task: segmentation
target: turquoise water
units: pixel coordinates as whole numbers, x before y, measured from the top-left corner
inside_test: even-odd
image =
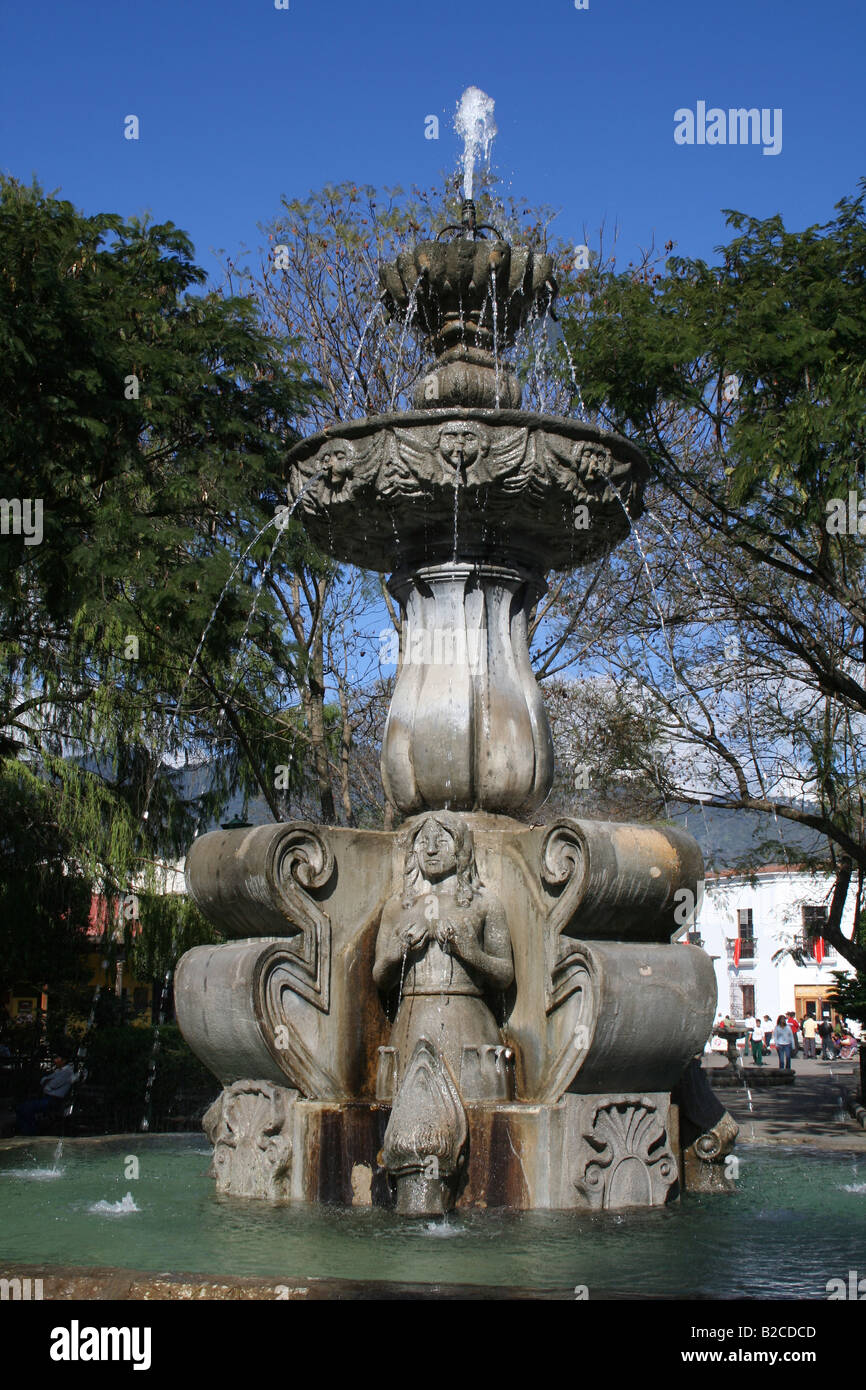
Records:
[[[442,1284],[458,1283],[569,1291],[586,1284],[591,1298],[607,1292],[633,1296],[825,1298],[827,1280],[866,1267],[866,1157],[740,1145],[737,1190],[733,1195],[690,1197],[666,1209],[625,1214],[481,1213],[449,1217],[444,1224],[407,1220],[382,1210],[266,1206],[257,1202],[216,1196],[207,1173],[210,1155],[201,1136],[152,1136],[68,1142],[54,1169],[54,1140],[0,1152],[0,1260],[233,1276],[257,1275],[295,1281],[318,1277]],[[126,1176],[130,1155],[139,1161],[139,1179]]]

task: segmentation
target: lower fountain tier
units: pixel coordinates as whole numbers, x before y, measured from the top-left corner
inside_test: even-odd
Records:
[[[554,1105],[469,1103],[465,1106],[468,1134],[454,1186],[454,1207],[458,1210],[497,1208],[569,1210],[595,1210],[661,1206],[678,1196],[680,1153],[677,1110],[666,1093],[633,1092],[567,1096]],[[212,1171],[219,1192],[233,1196],[342,1205],[394,1207],[395,1199],[382,1153],[391,1108],[377,1103],[338,1104],[303,1100],[297,1093],[265,1082],[242,1081],[224,1091],[204,1119],[214,1150]],[[415,1205],[414,1215],[426,1214]]]
[[[693,838],[669,826],[635,825],[561,819],[546,827],[529,827],[500,816],[432,813],[412,819],[397,833],[327,828],[299,822],[214,832],[195,842],[187,861],[187,886],[203,914],[234,941],[195,947],[178,964],[175,995],[178,1022],[191,1047],[225,1086],[251,1076],[295,1089],[309,1099],[357,1101],[381,1097],[380,1048],[389,1046],[401,991],[400,964],[374,975],[386,913],[402,911],[419,837],[426,827],[460,827],[466,866],[471,858],[478,903],[501,924],[501,954],[512,962],[498,997],[487,997],[498,1039],[473,1026],[445,1049],[454,1070],[463,1045],[483,1050],[495,1041],[514,1052],[514,1096],[521,1101],[557,1102],[567,1090],[670,1090],[710,1032],[716,996],[713,963],[699,947],[670,943],[696,899],[703,861]],[[471,979],[461,984],[455,959],[452,989],[444,987],[442,1019],[449,1019],[447,995],[472,989]],[[437,987],[412,974],[411,963],[401,982],[406,994]],[[430,914],[436,898],[420,883],[415,915]],[[416,1026],[404,1040],[413,1049],[420,1035]]]

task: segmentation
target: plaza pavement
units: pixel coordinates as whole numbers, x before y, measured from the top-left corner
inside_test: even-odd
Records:
[[[866,1150],[866,1131],[848,1111],[845,1102],[845,1093],[859,1089],[859,1063],[857,1059],[828,1061],[808,1060],[801,1056],[791,1065],[797,1076],[794,1085],[761,1087],[751,1086],[748,1095],[744,1086],[719,1088],[717,1094],[740,1127],[740,1141],[761,1144],[801,1145],[839,1151]],[[713,1071],[727,1067],[724,1055],[713,1053],[704,1057],[703,1064],[712,1085]],[[772,1053],[763,1061],[766,1068],[778,1071],[777,1057]]]

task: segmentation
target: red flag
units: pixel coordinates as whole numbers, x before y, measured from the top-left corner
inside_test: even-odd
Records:
[[[817,937],[814,944],[814,958],[818,964],[822,963],[825,956],[825,945],[823,937]]]
[[[742,944],[741,940],[738,936],[734,943],[734,947],[733,958],[735,967],[738,967],[740,962]]]

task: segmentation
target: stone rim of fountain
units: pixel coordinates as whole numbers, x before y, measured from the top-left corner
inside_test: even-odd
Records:
[[[451,406],[335,422],[292,447],[288,455],[288,493],[312,538],[337,559],[382,572],[455,558],[475,561],[491,557],[540,571],[577,568],[608,553],[629,534],[631,521],[643,514],[643,491],[651,471],[639,448],[621,435],[575,419],[513,409]]]

